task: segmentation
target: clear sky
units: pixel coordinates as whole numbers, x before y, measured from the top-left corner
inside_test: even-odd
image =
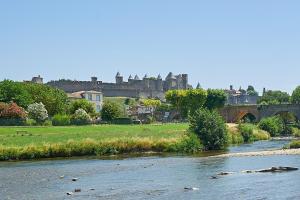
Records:
[[[0,0],[0,79],[25,80],[39,74],[44,77],[46,81],[63,78],[82,80],[89,80],[91,76],[97,76],[100,80],[112,82],[118,70],[126,78],[137,73],[141,78],[146,72],[150,76],[157,76],[159,72],[164,78],[170,70],[176,73],[189,73],[190,84],[196,85],[198,80],[204,88],[227,88],[232,83],[236,88],[250,84],[254,85],[260,92],[264,86],[268,89],[279,89],[291,92],[300,82],[300,0],[253,0],[249,1],[235,0],[209,0],[205,1],[197,0],[100,0],[52,0],[46,1],[34,0]]]

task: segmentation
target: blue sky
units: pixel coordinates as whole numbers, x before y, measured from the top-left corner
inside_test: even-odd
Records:
[[[141,77],[146,73],[151,76],[155,76],[159,73],[165,77],[170,70],[176,73],[189,73],[190,84],[196,85],[198,80],[204,88],[225,88],[232,84],[236,87],[252,84],[261,92],[263,87],[270,89],[278,89],[290,92],[300,83],[300,1],[253,0],[249,1],[233,0],[209,0],[205,1],[197,0],[112,0],[108,1],[94,0],[79,1],[71,0],[32,1],[0,0],[0,79],[25,80],[39,74],[44,77],[46,81],[61,78],[67,78],[81,80],[87,80],[92,76],[98,76],[100,80],[112,82],[117,70],[127,78],[130,74],[137,74]]]

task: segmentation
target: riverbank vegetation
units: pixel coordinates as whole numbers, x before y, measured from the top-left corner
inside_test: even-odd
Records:
[[[73,126],[63,127],[0,127],[0,160],[16,160],[59,157],[105,155],[127,153],[139,153],[152,151],[155,152],[173,152],[190,153],[202,150],[202,146],[197,136],[187,131],[189,125],[185,124],[166,124],[162,125],[112,125],[82,126],[78,127]]]
[[[291,149],[300,149],[300,140],[295,140],[293,141],[284,148]]]

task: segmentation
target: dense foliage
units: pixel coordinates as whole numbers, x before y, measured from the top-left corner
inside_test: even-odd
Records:
[[[80,108],[79,109],[75,111],[76,112],[72,115],[71,122],[72,124],[77,125],[85,125],[91,123],[91,119],[88,113],[84,110]]]
[[[48,112],[45,107],[43,103],[34,103],[29,105],[27,110],[28,112],[28,114],[30,118],[35,120],[38,123],[36,124],[40,124],[44,122],[45,122],[45,121],[48,117]]]
[[[117,118],[121,117],[122,111],[120,107],[117,103],[110,101],[105,101],[101,112],[101,116],[102,120],[107,121],[111,121]]]
[[[226,125],[223,119],[216,110],[211,111],[207,109],[198,109],[190,118],[190,130],[194,132],[194,133],[198,135],[206,150],[216,150],[223,149],[226,145],[228,141],[227,134],[227,130]]]
[[[275,91],[270,90],[265,92],[258,102],[260,104],[266,104],[270,105],[275,104],[279,104],[288,103],[290,101],[290,97],[288,93],[280,91],[279,90]]]
[[[291,102],[295,104],[300,104],[300,86],[298,86],[293,92],[291,98]]]
[[[21,107],[20,107],[15,103],[6,104],[4,103],[0,103],[0,125],[23,125],[27,116],[27,114],[25,110]]]
[[[285,129],[285,125],[282,119],[278,116],[273,116],[275,117],[270,117],[262,119],[259,123],[258,125],[260,129],[264,130],[268,132],[269,132],[272,137],[277,136],[278,136],[283,133]]]
[[[71,102],[69,110],[70,114],[73,114],[77,111],[75,110],[81,109],[85,110],[88,114],[94,114],[95,112],[95,106],[94,104],[90,102],[85,99],[78,99],[80,100],[76,100]]]
[[[161,105],[161,101],[156,99],[142,99],[141,102],[144,106],[153,107],[157,107]]]
[[[53,116],[52,121],[52,125],[55,126],[66,126],[71,124],[71,119],[69,115],[61,114],[57,114]]]
[[[173,106],[181,115],[184,118],[188,116],[188,114],[195,112],[197,109],[201,108],[205,104],[207,97],[207,93],[205,90],[201,89],[193,89],[189,90],[169,90],[166,94],[166,100],[173,105]]]
[[[26,108],[29,104],[34,102],[29,92],[25,89],[24,88],[24,84],[22,83],[14,82],[9,80],[5,80],[1,82],[0,83],[0,102],[8,103],[13,102],[22,107]]]
[[[49,86],[43,84],[27,83],[14,82],[9,80],[5,80],[0,83],[0,101],[5,103],[14,102],[21,107],[26,108],[31,104],[37,102],[42,102],[50,115],[53,115],[58,113],[62,113],[66,112],[67,106],[68,101],[67,96],[62,90],[56,89]]]
[[[257,90],[256,92],[253,86],[249,85],[247,89],[247,94],[251,96],[257,96],[258,94]]]
[[[227,96],[226,95],[224,91],[219,89],[208,89],[207,92],[207,98],[205,103],[205,107],[209,109],[214,109],[223,107],[225,104]]]

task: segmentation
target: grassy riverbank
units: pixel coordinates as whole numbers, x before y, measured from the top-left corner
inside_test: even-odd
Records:
[[[42,158],[63,157],[93,155],[101,155],[151,151],[158,152],[193,152],[198,150],[202,147],[196,136],[187,132],[188,124],[166,124],[162,125],[111,125],[64,127],[0,127],[0,160],[17,160]]]
[[[188,132],[188,124],[164,124],[162,125],[104,125],[84,126],[48,127],[0,127],[0,160],[20,160],[46,158],[80,156],[97,156],[114,154],[152,152],[171,152],[190,153],[202,150],[202,146],[197,136]],[[229,127],[229,144],[237,144],[245,142],[244,136],[240,131],[237,125],[230,124]],[[254,140],[269,139],[268,134],[252,126]]]

